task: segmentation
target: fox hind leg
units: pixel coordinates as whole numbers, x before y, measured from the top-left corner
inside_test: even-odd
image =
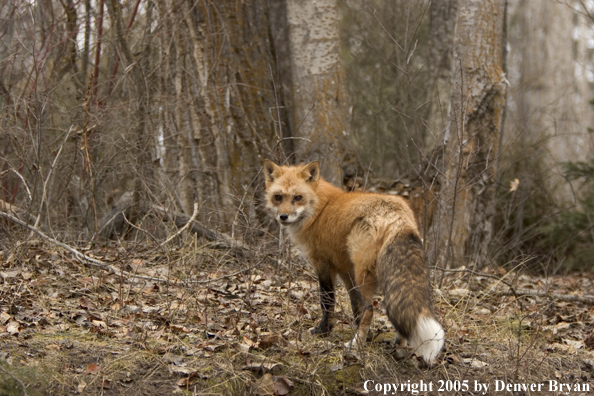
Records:
[[[348,348],[352,347],[358,344],[363,345],[366,341],[371,325],[373,318],[373,308],[372,304],[377,282],[375,276],[367,271],[357,274],[356,279],[357,288],[360,292],[363,304],[357,331],[354,337],[347,343],[344,345]]]
[[[347,347],[351,347],[359,343],[364,345],[373,319],[373,309],[372,305],[377,283],[375,273],[375,267],[378,253],[381,248],[383,242],[383,238],[380,234],[378,228],[372,226],[368,219],[360,218],[355,224],[347,239],[347,245],[349,253],[349,257],[353,264],[353,270],[355,277],[355,285],[361,296],[362,300],[357,331],[353,339],[346,344]]]
[[[356,326],[358,327],[360,323],[361,319],[361,312],[363,305],[363,299],[360,291],[355,285],[354,279],[354,275],[350,273],[341,273],[340,275],[347,290],[349,295],[353,314],[355,321]]]
[[[395,347],[406,347],[407,343],[407,339],[401,335],[398,331],[399,330],[394,329],[395,333],[395,337],[392,343],[392,346]]]

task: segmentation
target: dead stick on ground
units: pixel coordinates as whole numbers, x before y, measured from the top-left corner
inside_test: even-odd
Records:
[[[208,228],[198,221],[196,220],[190,221],[187,215],[175,212],[170,213],[161,206],[155,205],[151,208],[161,216],[164,221],[173,221],[176,225],[181,226],[190,223],[190,231],[212,242],[214,247],[218,249],[224,249],[228,250],[237,257],[241,257],[245,256],[245,253],[251,250],[249,246],[238,240],[232,238],[224,233]]]
[[[81,262],[85,265],[101,268],[109,271],[118,276],[126,276],[163,283],[174,282],[170,280],[157,278],[130,273],[126,271],[120,270],[111,265],[88,256],[69,246],[47,235],[38,229],[7,213],[0,211],[0,216],[8,219],[34,232],[43,238],[56,245],[70,252]],[[259,263],[251,267],[239,271],[235,273],[204,281],[189,281],[183,283],[189,283],[204,284],[228,277],[229,277],[254,268],[262,263],[269,256],[265,256]]]
[[[495,292],[496,295],[505,296],[513,296],[517,298],[521,296],[541,297],[549,297],[555,300],[567,302],[580,302],[588,304],[594,304],[594,295],[588,295],[583,296],[573,295],[567,295],[555,293],[551,293],[544,291],[540,291],[525,289],[514,289],[510,283],[496,276],[466,269],[447,269],[435,266],[431,269],[436,269],[445,272],[459,273],[464,272],[473,274],[473,275],[495,279],[509,287],[510,290],[505,292]]]
[[[448,269],[434,266],[430,268],[439,270],[443,272],[460,273],[469,273],[478,276],[491,278],[496,280],[504,284],[510,288],[510,295],[514,295],[518,299],[518,295],[512,285],[508,282],[496,276],[479,272],[474,271],[469,269]]]
[[[192,224],[195,220],[198,214],[198,203],[194,201],[194,208],[192,216],[186,224],[174,234],[170,236],[167,240],[162,243],[161,242],[161,246],[164,246],[177,237],[192,225]]]
[[[4,217],[34,232],[45,239],[56,245],[61,247],[66,250],[74,254],[76,258],[85,264],[106,268],[108,265],[100,261],[87,256],[73,248],[47,235],[35,227],[30,225],[11,215],[0,211],[0,216]]]
[[[517,289],[516,291],[517,295],[521,296],[525,296],[547,298],[551,298],[558,301],[571,302],[579,302],[594,305],[594,295],[586,295],[582,296],[576,295],[567,295],[542,291],[523,289]],[[507,292],[500,292],[495,294],[504,296],[509,295],[514,295],[509,291]]]
[[[22,388],[22,395],[24,396],[28,396],[27,392],[26,391],[26,387],[22,381],[13,375],[13,374],[6,370],[1,366],[0,365],[0,370],[11,377],[12,378],[19,383],[19,384]]]

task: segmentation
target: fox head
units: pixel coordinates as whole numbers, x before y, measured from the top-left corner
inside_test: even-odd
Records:
[[[320,176],[319,163],[315,161],[308,164],[288,167],[284,166],[280,166],[270,161],[264,161],[264,172],[266,180],[266,208],[271,211],[280,224],[284,226],[298,225],[314,214],[317,203],[317,199],[316,190],[319,184]]]

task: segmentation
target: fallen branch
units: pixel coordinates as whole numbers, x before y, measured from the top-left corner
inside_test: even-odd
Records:
[[[28,214],[26,210],[19,207],[10,203],[0,199],[0,211],[3,211],[8,213],[12,213],[20,217],[21,218],[28,218],[30,222],[35,222],[35,217]]]
[[[152,209],[156,212],[166,221],[172,221],[179,227],[186,226],[187,224],[191,224],[188,230],[207,240],[213,242],[212,247],[218,249],[224,249],[228,250],[237,257],[244,257],[246,251],[252,250],[242,242],[232,238],[226,234],[209,228],[200,222],[184,214],[176,212],[168,212],[164,207],[155,205]]]
[[[579,302],[594,305],[594,295],[583,295],[585,296],[562,294],[554,293],[543,291],[532,290],[526,289],[516,289],[515,291],[516,295],[523,296],[537,297],[544,298],[550,298],[558,301],[571,302]],[[515,295],[510,291],[505,292],[500,292],[495,293],[502,296],[511,295]]]
[[[53,238],[36,228],[7,213],[0,211],[0,216],[8,219],[32,231],[51,243],[56,245],[73,254],[76,259],[86,266],[97,267],[108,271],[117,276],[124,276],[162,283],[177,282],[177,280],[163,279],[131,273],[117,268],[112,265],[88,256],[68,245]],[[269,257],[265,256],[262,260],[253,266],[222,277],[201,281],[183,281],[187,283],[204,284],[228,277],[236,275],[242,272],[247,271],[260,265],[260,264]]]
[[[469,273],[478,276],[490,278],[494,279],[504,284],[509,287],[511,295],[512,295],[518,298],[518,295],[515,290],[513,286],[508,282],[499,277],[481,272],[477,272],[469,269],[448,269],[440,267],[434,266],[430,269],[435,269],[439,270],[443,272],[458,273]]]
[[[4,372],[6,374],[16,381],[21,386],[22,390],[22,391],[21,395],[26,396],[28,396],[28,393],[26,391],[26,387],[22,381],[11,373],[5,369],[0,365],[0,371]]]
[[[181,213],[167,210],[166,208],[160,205],[154,205],[148,209],[155,212],[164,221],[173,221],[177,227],[184,228],[168,239],[161,245],[165,245],[186,229],[195,234],[212,242],[211,247],[215,249],[227,250],[236,257],[241,258],[245,257],[247,252],[251,250],[250,247],[222,232],[209,228],[197,220],[197,206],[194,207],[194,213],[191,217]],[[133,204],[132,194],[126,192],[118,200],[111,211],[99,221],[100,225],[98,234],[107,239],[111,239],[117,234],[123,234],[125,225],[129,224],[126,220],[127,213]]]
[[[163,246],[167,244],[180,235],[194,223],[198,214],[198,203],[194,201],[194,209],[193,213],[191,217],[182,228],[179,229],[176,233],[172,235],[166,240],[162,243],[161,242],[161,246]]]
[[[108,265],[105,263],[85,255],[84,254],[69,246],[47,235],[41,231],[37,228],[24,222],[17,218],[7,213],[0,211],[0,216],[8,219],[34,232],[43,238],[56,245],[61,247],[66,250],[72,253],[78,260],[82,262],[86,265],[95,266],[106,268]]]

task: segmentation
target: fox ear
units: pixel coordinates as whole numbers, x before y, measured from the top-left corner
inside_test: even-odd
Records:
[[[301,171],[301,175],[305,180],[307,182],[316,182],[319,180],[320,174],[320,170],[318,161],[313,161],[305,165]]]
[[[273,162],[268,160],[265,160],[263,165],[264,169],[264,173],[266,181],[266,185],[268,186],[269,184],[273,183],[275,178],[282,172],[281,168]]]

